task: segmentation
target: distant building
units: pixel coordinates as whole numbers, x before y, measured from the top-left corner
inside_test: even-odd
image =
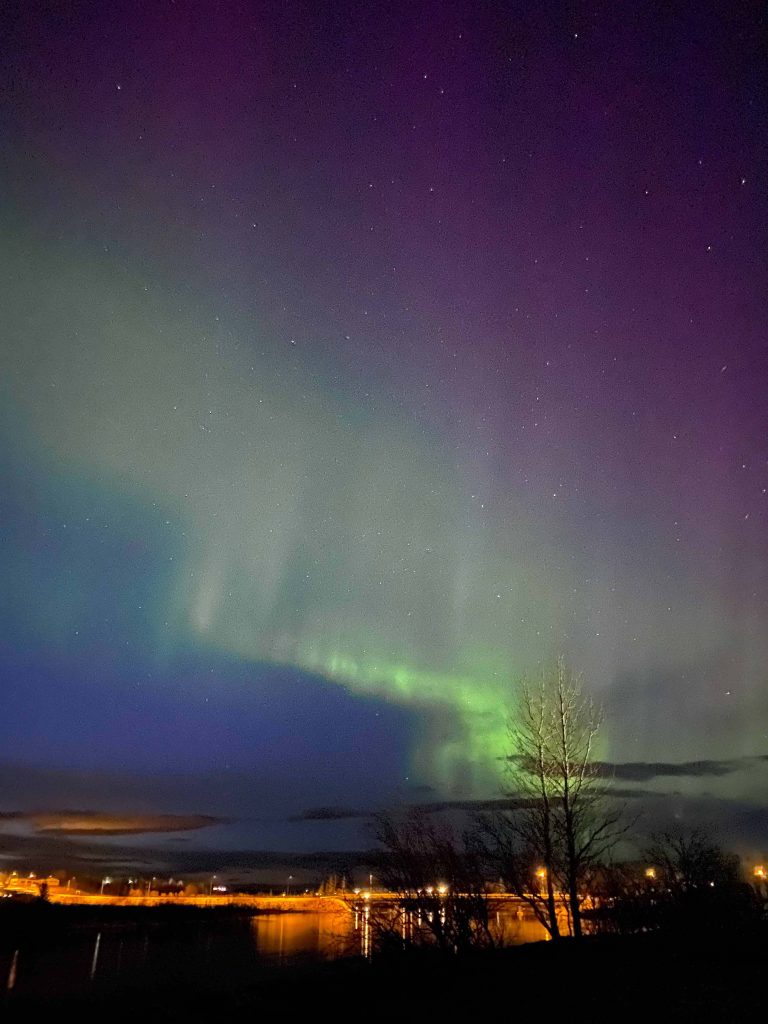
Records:
[[[24,894],[36,896],[40,896],[60,886],[59,879],[51,876],[39,877],[33,874],[23,876],[14,872],[0,879],[0,891],[9,894]]]

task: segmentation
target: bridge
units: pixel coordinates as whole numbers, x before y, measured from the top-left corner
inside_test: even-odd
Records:
[[[287,895],[275,896],[234,893],[190,896],[152,893],[148,894],[121,896],[106,894],[89,894],[64,890],[59,891],[53,890],[48,897],[49,901],[58,904],[123,907],[143,907],[184,906],[202,908],[228,908],[250,910],[261,913],[330,913],[351,912],[363,905],[393,905],[402,901],[402,895],[386,892],[375,892],[343,893],[328,895]],[[510,894],[487,894],[486,899],[498,908],[524,908],[524,901]],[[438,899],[442,898],[437,895],[431,898]]]

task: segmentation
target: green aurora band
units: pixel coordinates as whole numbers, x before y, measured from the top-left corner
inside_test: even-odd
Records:
[[[483,778],[497,778],[507,746],[506,716],[514,678],[563,651],[602,688],[620,667],[645,665],[657,646],[673,649],[677,638],[686,637],[682,657],[708,650],[719,610],[684,603],[674,623],[659,614],[654,592],[666,569],[663,556],[621,569],[621,552],[604,551],[602,579],[589,603],[577,595],[580,579],[597,574],[595,544],[549,511],[529,508],[516,493],[488,502],[490,468],[447,443],[427,424],[407,415],[386,387],[362,389],[344,369],[330,366],[323,345],[307,352],[287,339],[266,339],[245,314],[212,312],[191,288],[170,293],[145,274],[63,247],[41,247],[19,235],[5,245],[2,274],[7,323],[2,372],[32,459],[78,479],[94,479],[150,505],[167,530],[171,587],[157,599],[155,636],[144,639],[161,655],[200,644],[258,662],[296,665],[360,692],[444,715],[441,730],[413,754],[420,771],[447,785],[470,769]],[[612,592],[611,559],[617,573],[635,573],[638,585],[618,599]],[[612,637],[611,647],[595,655],[588,640],[601,633]],[[685,592],[686,580],[664,585]],[[141,536],[142,522],[129,525]]]

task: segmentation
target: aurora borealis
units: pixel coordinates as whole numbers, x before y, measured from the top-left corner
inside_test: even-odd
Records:
[[[286,814],[327,802],[362,806],[425,787],[447,799],[497,792],[513,680],[562,653],[579,669],[608,712],[604,755],[615,762],[725,761],[768,754],[768,529],[765,69],[760,5],[459,3],[74,3],[23,3],[3,10],[2,133],[2,515],[6,539],[2,588],[3,761],[50,772],[267,775],[286,795]],[[92,797],[94,808],[117,813],[276,815],[277,797],[218,808],[177,786],[173,796]],[[680,784],[689,795],[757,807],[763,784],[742,771]],[[37,802],[72,809],[66,784]]]

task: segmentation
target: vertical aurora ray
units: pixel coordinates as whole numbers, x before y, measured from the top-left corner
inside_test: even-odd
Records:
[[[511,681],[563,652],[609,706],[611,757],[665,760],[764,754],[768,729],[768,464],[766,460],[764,103],[759,20],[750,6],[649,4],[630,18],[606,3],[587,18],[554,5],[392,4],[277,5],[166,6],[122,1],[56,6],[34,0],[0,10],[4,204],[0,213],[1,514],[13,541],[3,583],[6,671],[23,686],[38,658],[43,706],[55,679],[82,746],[121,738],[122,723],[107,716],[104,737],[82,728],[67,688],[120,686],[141,668],[139,716],[149,691],[209,701],[218,685],[223,719],[236,713],[246,679],[275,691],[259,713],[279,720],[290,665],[314,710],[337,699],[403,729],[379,759],[397,774],[414,724],[413,775],[456,787],[497,777]],[[21,711],[5,723],[41,754],[61,746],[56,714],[37,735]],[[307,762],[324,750],[325,725],[308,715]],[[187,711],[181,699],[167,738],[183,734]]]
[[[158,614],[167,625],[162,643],[180,651],[195,645],[319,673],[359,693],[447,715],[447,728],[415,756],[426,774],[445,784],[463,769],[494,777],[507,744],[506,715],[514,678],[562,650],[583,651],[591,619],[573,596],[576,582],[591,570],[578,550],[578,532],[565,533],[557,519],[533,516],[514,494],[490,508],[471,493],[470,472],[427,426],[403,423],[391,402],[378,395],[373,411],[335,395],[311,366],[278,345],[264,339],[258,356],[244,350],[236,328],[205,327],[205,313],[153,297],[144,286],[69,253],[40,265],[7,259],[8,307],[14,309],[10,369],[19,416],[38,445],[75,473],[94,472],[163,509],[171,581]],[[640,582],[614,631],[627,633],[626,623],[649,615],[642,605],[654,588],[654,566],[631,566]],[[701,608],[686,610],[686,642],[706,648],[716,612]],[[659,633],[640,647],[616,643],[621,657],[642,665]],[[601,614],[608,615],[612,598],[604,593]],[[604,674],[612,669],[611,659],[595,663]],[[36,345],[21,344],[32,329]]]

